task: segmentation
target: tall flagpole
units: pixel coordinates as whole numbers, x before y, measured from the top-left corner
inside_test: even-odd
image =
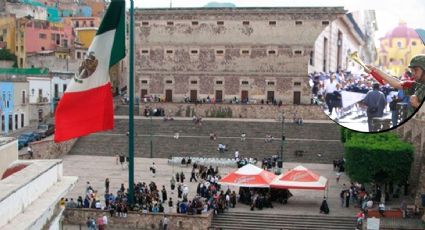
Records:
[[[130,21],[129,28],[130,32],[129,36],[130,36],[129,40],[130,44],[129,53],[130,54],[129,59],[129,118],[129,148],[128,146],[129,164],[128,168],[129,170],[129,195],[128,199],[130,206],[134,205],[134,163],[134,33],[133,29],[134,27],[134,1],[130,0]]]

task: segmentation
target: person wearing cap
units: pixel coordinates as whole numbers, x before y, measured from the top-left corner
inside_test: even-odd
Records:
[[[376,71],[382,77],[384,81],[388,82],[391,86],[397,89],[403,89],[406,95],[410,95],[410,107],[408,107],[407,116],[410,117],[420,106],[422,102],[425,97],[425,54],[419,54],[412,58],[408,67],[410,68],[413,74],[412,78],[416,81],[402,81],[389,75],[382,71],[371,65],[366,65],[369,69],[369,71]]]
[[[381,117],[383,116],[383,112],[386,106],[386,101],[385,96],[380,90],[379,83],[373,83],[372,88],[366,95],[364,99],[359,103],[368,107],[366,111],[368,120],[368,128],[369,132],[373,131],[372,123],[372,119],[376,117]]]

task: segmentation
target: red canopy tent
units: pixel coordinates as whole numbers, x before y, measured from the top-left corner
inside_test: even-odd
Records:
[[[236,171],[228,174],[222,178],[219,182],[222,185],[228,185],[244,187],[255,187],[268,188],[270,187],[270,183],[276,176],[272,173],[255,166],[251,164],[247,164]]]
[[[327,179],[324,177],[314,173],[306,168],[300,165],[289,171],[276,177],[270,184],[270,188],[285,189],[300,189],[321,190],[325,190],[327,186]]]

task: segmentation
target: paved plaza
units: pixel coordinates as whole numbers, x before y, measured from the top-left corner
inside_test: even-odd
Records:
[[[85,192],[86,182],[89,181],[93,188],[98,191],[99,197],[103,202],[104,188],[104,182],[107,177],[110,179],[110,191],[116,193],[122,183],[128,188],[128,170],[116,164],[116,158],[112,157],[72,155],[68,155],[63,158],[64,164],[64,175],[71,175],[78,176],[79,180],[76,186],[66,197],[77,199],[79,195],[83,196]],[[171,176],[178,172],[184,171],[186,178],[184,184],[188,185],[189,189],[189,199],[193,198],[196,194],[197,182],[189,182],[190,174],[192,167],[170,166],[167,159],[159,159],[135,158],[135,183],[140,181],[147,182],[154,181],[160,189],[165,184],[168,197],[172,197],[175,206],[177,199],[177,190],[171,195],[170,182]],[[324,191],[306,190],[290,190],[293,195],[286,206],[275,202],[273,209],[267,208],[260,210],[256,210],[253,212],[269,213],[309,215],[319,215],[319,209],[324,195]],[[339,194],[343,187],[344,182],[348,186],[349,182],[346,176],[342,175],[338,185],[336,182],[336,175],[331,164],[302,164],[306,167],[314,172],[326,177],[329,181],[328,202],[331,216],[354,216],[358,209],[353,207],[351,204],[349,208],[341,208]],[[249,211],[249,206],[242,204],[237,204],[236,208],[229,210],[231,211],[242,212]],[[236,167],[219,168],[219,173],[222,177],[229,172],[237,170]],[[149,170],[149,168],[153,161],[157,166],[157,172],[154,178]],[[284,163],[284,170],[291,169],[299,165],[299,163]],[[176,212],[175,207],[170,212]],[[227,186],[221,188],[226,190]],[[238,188],[230,187],[232,190]]]

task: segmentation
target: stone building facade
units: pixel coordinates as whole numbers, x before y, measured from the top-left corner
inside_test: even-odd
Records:
[[[307,71],[310,52],[314,50],[314,43],[317,37],[328,24],[346,13],[342,7],[325,7],[307,8],[195,8],[147,9],[137,9],[135,13],[135,61],[136,97],[157,96],[165,101],[180,102],[187,98],[194,101],[210,98],[218,102],[223,101],[228,102],[236,97],[240,101],[252,103],[275,100],[284,104],[310,104],[310,89],[308,85]]]
[[[360,23],[366,19],[367,17],[363,15],[359,16],[358,14],[349,13],[339,18],[328,25],[318,37],[314,46],[314,51],[310,52],[310,58],[308,68],[309,73],[314,72],[336,72],[340,69],[344,70],[348,70],[352,72],[358,72],[363,70],[358,64],[356,64],[348,58],[348,54],[358,51],[360,57],[364,60],[371,60],[373,55],[366,52],[368,42],[373,41],[373,38],[366,38],[365,32],[367,28],[360,27]]]
[[[414,161],[412,164],[409,181],[410,189],[412,195],[414,195],[415,203],[418,207],[422,207],[422,196],[425,196],[425,108],[423,105],[415,116],[403,125],[398,127],[397,131],[402,138],[407,141],[413,144],[414,148]],[[423,218],[425,222],[425,214]]]

